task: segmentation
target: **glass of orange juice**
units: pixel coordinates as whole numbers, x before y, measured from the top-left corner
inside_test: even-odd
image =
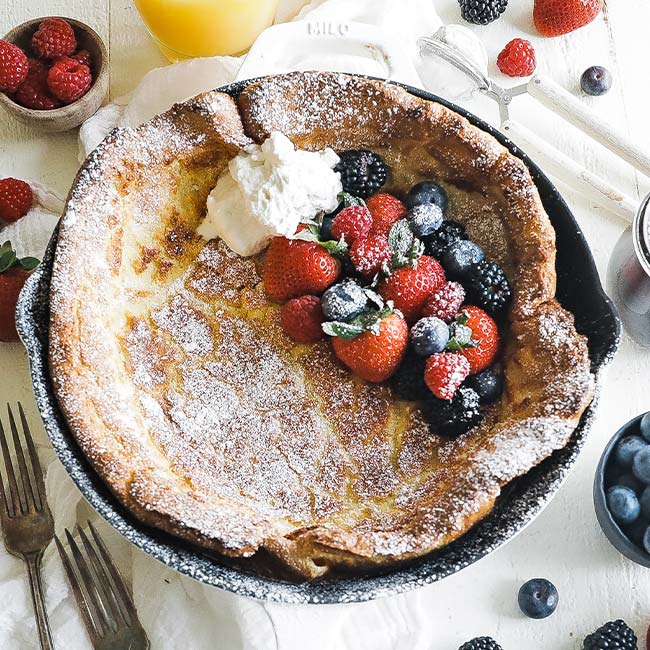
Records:
[[[279,0],[133,0],[147,28],[166,57],[172,61],[177,61],[185,58],[222,55],[237,55],[246,51],[262,31],[273,23]]]

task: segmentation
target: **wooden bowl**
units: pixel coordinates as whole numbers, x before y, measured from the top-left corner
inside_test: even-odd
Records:
[[[60,132],[75,128],[91,116],[98,110],[107,94],[109,81],[108,66],[108,55],[105,45],[99,36],[93,29],[81,22],[70,18],[63,18],[73,27],[77,40],[79,49],[86,49],[92,57],[91,69],[93,82],[86,94],[73,103],[52,110],[38,110],[26,108],[15,102],[5,93],[0,93],[0,104],[19,121],[47,132]],[[28,20],[14,28],[4,36],[4,39],[18,46],[30,57],[32,36],[46,17]]]

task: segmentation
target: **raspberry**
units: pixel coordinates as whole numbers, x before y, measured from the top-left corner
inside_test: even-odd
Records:
[[[41,58],[52,59],[62,57],[66,57],[74,52],[77,47],[77,43],[73,28],[68,22],[61,18],[48,18],[42,22],[32,38],[32,47],[35,53]]]
[[[33,196],[31,188],[25,181],[14,178],[5,178],[0,180],[0,218],[8,223],[14,222],[21,218],[31,209],[33,201]]]
[[[451,400],[460,386],[470,373],[470,363],[463,355],[447,352],[432,354],[427,360],[425,370],[425,381],[431,392],[438,398],[442,400]]]
[[[373,224],[371,230],[371,234],[383,234],[387,235],[394,223],[406,215],[407,209],[401,201],[392,195],[385,193],[380,193],[374,195],[367,200],[366,204],[373,218]]]
[[[79,50],[69,57],[73,59],[86,66],[91,67],[92,59],[90,53],[86,50]]]
[[[532,75],[536,67],[536,58],[535,51],[531,43],[525,39],[517,38],[509,42],[498,56],[497,63],[498,67],[503,74],[513,77],[522,77]]]
[[[392,257],[392,252],[389,245],[387,237],[383,234],[377,234],[355,241],[350,250],[350,258],[356,270],[369,280],[380,271],[383,264],[389,262]]]
[[[24,107],[37,110],[50,110],[61,106],[61,102],[51,94],[47,86],[48,67],[41,61],[36,59],[31,58],[28,60],[29,66],[29,71],[26,79],[18,89],[14,97],[15,101]]]
[[[47,81],[47,85],[53,95],[65,103],[72,103],[84,95],[89,88],[92,82],[92,76],[89,67],[84,65],[73,59],[66,57],[55,62],[49,70]]]
[[[8,92],[15,92],[22,82],[26,79],[29,67],[27,58],[23,51],[15,45],[4,40],[0,40],[0,90]]]
[[[324,320],[320,299],[313,295],[306,295],[301,297],[289,300],[282,308],[280,318],[282,327],[286,334],[295,341],[301,343],[314,343],[322,339],[324,334],[321,326]]]
[[[365,238],[368,234],[371,228],[373,222],[372,217],[368,209],[363,206],[351,206],[343,209],[334,219],[332,223],[331,230],[332,237],[338,241],[342,236],[346,243],[350,245],[360,238]]]
[[[460,283],[451,281],[446,283],[431,295],[422,311],[422,317],[436,317],[446,322],[451,322],[458,313],[465,299],[466,294],[464,288]]]

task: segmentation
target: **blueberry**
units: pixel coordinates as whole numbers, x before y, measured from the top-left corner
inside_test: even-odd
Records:
[[[580,82],[581,88],[586,94],[594,96],[599,96],[608,92],[612,85],[612,76],[608,69],[601,66],[592,66],[583,72]]]
[[[367,305],[367,297],[364,291],[357,283],[352,280],[346,280],[338,284],[332,286],[326,290],[321,298],[321,304],[324,316],[327,320],[334,321],[347,321],[352,319],[361,313]]]
[[[468,276],[474,264],[482,261],[485,257],[484,252],[480,246],[468,240],[459,240],[448,247],[442,254],[442,264],[451,279],[463,278]]]
[[[408,213],[407,218],[409,224],[414,235],[418,237],[424,237],[430,235],[436,231],[441,227],[443,220],[443,213],[439,206],[432,204],[415,205]]]
[[[620,486],[615,486],[608,489],[607,494],[607,506],[612,516],[618,523],[625,524],[629,524],[635,521],[640,516],[640,506],[639,501],[634,491],[626,487]]]
[[[648,527],[647,527],[643,535],[642,540],[642,545],[646,553],[650,554],[650,526]]]
[[[632,466],[633,475],[645,484],[650,484],[650,446],[647,445],[635,454]]]
[[[549,617],[556,610],[559,599],[559,595],[557,589],[550,581],[540,578],[532,579],[523,584],[518,593],[518,603],[521,610],[528,618],[541,619]]]
[[[413,349],[419,356],[429,356],[433,354],[442,352],[446,347],[450,337],[449,329],[446,323],[440,319],[435,317],[425,317],[416,322],[410,332],[410,336]]]
[[[503,380],[501,374],[492,368],[489,368],[479,373],[470,376],[466,382],[466,385],[476,391],[482,403],[492,403],[498,399],[502,392],[503,388]]]
[[[647,412],[642,418],[640,422],[640,431],[641,435],[646,441],[650,442],[650,412]]]
[[[646,519],[650,519],[650,486],[647,486],[642,492],[639,498],[640,505],[642,516],[646,518]]]
[[[643,448],[649,445],[639,436],[626,436],[620,440],[616,446],[614,453],[614,457],[617,463],[622,467],[627,468],[631,467],[635,454]]]
[[[448,205],[448,199],[445,190],[439,185],[430,181],[423,181],[413,186],[407,195],[405,203],[409,210],[417,205],[430,204],[436,204],[444,214]]]

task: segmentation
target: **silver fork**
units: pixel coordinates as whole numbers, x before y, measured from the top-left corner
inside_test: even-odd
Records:
[[[53,646],[45,605],[44,593],[41,578],[41,562],[44,551],[50,543],[54,535],[53,520],[47,503],[43,476],[29,427],[21,403],[17,405],[21,424],[23,443],[11,407],[7,404],[9,422],[17,466],[15,467],[11,455],[5,430],[0,419],[0,441],[5,479],[0,474],[0,523],[6,549],[11,554],[24,560],[27,565],[32,598],[38,629],[40,643],[43,650],[52,650]]]
[[[76,526],[76,533],[80,539],[85,554],[69,530],[64,530],[71,553],[66,552],[59,538],[55,536],[55,541],[67,575],[92,643],[95,650],[148,650],[150,646],[147,636],[139,621],[133,600],[121,576],[106,547],[93,525],[88,521],[88,528],[90,535],[80,527]]]

